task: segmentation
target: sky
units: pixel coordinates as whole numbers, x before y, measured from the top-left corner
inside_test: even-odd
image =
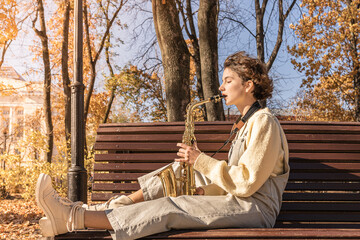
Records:
[[[286,49],[286,45],[290,45],[294,44],[296,40],[288,27],[291,20],[296,18],[295,13],[290,20],[285,24],[287,38],[283,43],[277,59],[272,67],[271,74],[275,82],[275,86],[274,99],[287,104],[294,97],[299,88],[303,74],[296,71],[290,61],[290,56]],[[14,67],[16,71],[22,75],[24,79],[34,81],[43,81],[43,75],[29,72],[29,69],[36,67],[42,72],[42,62],[36,64],[33,60],[33,55],[29,49],[35,39],[37,38],[28,24],[25,28],[27,32],[22,32],[20,36],[12,43],[5,57],[5,65]],[[137,17],[135,21],[132,17],[123,14],[120,19],[123,23],[127,23],[130,27],[126,30],[118,30],[118,34],[122,41],[126,43],[132,42],[132,45],[128,44],[119,45],[116,50],[119,55],[115,60],[118,66],[123,66],[137,55],[139,46],[141,47],[141,43],[133,43],[132,36],[129,32],[131,32],[135,25],[143,19]],[[231,36],[225,41],[219,41],[219,65],[223,62],[228,55],[236,51],[243,50],[247,51],[251,55],[256,56],[255,47],[255,42],[246,31],[242,31],[240,36]],[[219,79],[221,79],[222,72],[220,70],[219,75]],[[102,83],[98,81],[98,88]],[[223,31],[220,27],[219,32]],[[269,47],[271,50],[271,42]],[[278,30],[275,27],[274,31]],[[100,70],[98,75],[101,75]],[[269,35],[271,34],[269,29]]]

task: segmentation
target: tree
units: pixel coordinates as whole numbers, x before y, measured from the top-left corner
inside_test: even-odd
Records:
[[[135,121],[147,120],[156,121],[166,121],[167,117],[166,118],[167,113],[165,104],[164,93],[161,82],[161,80],[156,73],[147,73],[137,68],[136,66],[131,65],[123,68],[119,74],[115,74],[107,80],[107,87],[109,90],[116,91],[115,94],[119,95],[121,103],[120,104],[122,109],[127,109],[131,115],[129,121]]]
[[[183,121],[186,114],[186,107],[190,100],[189,74],[190,60],[190,56],[180,28],[179,17],[175,2],[174,0],[168,0],[164,1],[156,0],[152,0],[152,7],[154,24],[158,42],[161,51],[162,61],[164,69],[167,112],[167,117],[168,121]]]
[[[0,20],[1,18],[0,25],[0,49],[1,47],[0,67],[1,69],[2,63],[3,64],[6,52],[9,47],[11,43],[16,37],[18,33],[18,30],[16,20],[16,15],[18,10],[17,8],[17,4],[16,0],[0,0]]]
[[[360,1],[356,0],[347,0],[329,1],[331,0],[317,1],[303,0],[301,5],[306,11],[298,23],[291,26],[294,30],[296,35],[299,39],[299,43],[289,48],[289,52],[295,57],[291,61],[300,72],[305,72],[305,78],[302,82],[301,87],[305,91],[299,95],[303,98],[297,100],[297,107],[311,113],[314,120],[354,121],[360,121],[360,104],[359,100],[360,88],[360,76],[359,53],[360,47],[359,39],[360,27],[358,23],[360,22]]]
[[[198,17],[199,39],[201,67],[202,84],[203,88],[204,98],[206,99],[217,94],[219,92],[218,63],[218,27],[217,29],[218,22],[219,0],[200,0],[200,3]],[[220,120],[224,120],[224,110],[222,104],[208,103],[206,105],[207,120],[211,121]]]
[[[218,26],[219,0],[204,1],[200,1],[199,8],[193,12],[192,7],[192,2],[189,0],[183,1],[177,0],[179,13],[181,14],[183,22],[183,27],[190,41],[189,41],[188,46],[191,57],[194,62],[196,71],[196,77],[195,82],[199,99],[200,100],[206,99],[219,93],[218,64]],[[212,121],[219,120],[224,120],[223,104],[206,103],[206,106],[202,106],[204,110],[204,119]],[[194,16],[197,11],[198,13],[197,25],[198,27],[196,30]]]
[[[65,10],[64,8],[63,23],[62,35],[61,58],[61,73],[63,85],[64,99],[64,107],[65,111],[64,118],[65,133],[66,145],[66,149],[67,153],[66,156],[70,156],[71,142],[70,140],[71,136],[71,92],[69,70],[69,36],[71,9],[71,5],[70,0],[65,0],[64,3]]]
[[[51,101],[51,74],[50,59],[48,42],[48,38],[46,30],[46,25],[44,9],[42,0],[37,0],[36,12],[36,16],[33,22],[33,29],[38,37],[40,38],[42,46],[42,50],[44,69],[44,105],[43,103],[45,121],[46,127],[46,139],[48,150],[45,156],[45,160],[50,163],[51,163],[53,148],[53,126],[52,122]],[[36,27],[36,23],[39,16],[40,31]]]
[[[124,6],[128,0],[114,0],[116,1],[107,0],[104,5],[102,1],[97,2],[99,5],[100,11],[105,19],[106,24],[104,33],[100,36],[100,40],[98,46],[95,46],[95,41],[91,39],[94,37],[90,35],[90,24],[89,18],[90,18],[88,10],[89,4],[84,4],[84,21],[85,27],[86,43],[87,57],[89,62],[90,68],[90,80],[88,89],[87,93],[85,97],[84,110],[84,118],[86,122],[90,104],[91,96],[93,92],[96,76],[96,65],[103,50],[111,28],[118,15],[120,11]],[[110,12],[113,11],[112,16],[108,15],[112,13]]]

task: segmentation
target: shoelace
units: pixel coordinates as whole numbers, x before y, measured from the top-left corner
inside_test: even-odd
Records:
[[[70,232],[74,231],[76,227],[75,216],[78,210],[79,210],[82,208],[82,204],[83,204],[81,201],[73,202],[70,200],[66,198],[61,197],[54,189],[52,196],[58,201],[62,204],[67,206],[71,206],[71,209],[69,214],[69,218],[67,222],[66,223],[67,230]]]

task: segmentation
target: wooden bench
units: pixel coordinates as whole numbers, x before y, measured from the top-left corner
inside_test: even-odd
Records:
[[[291,171],[288,185],[283,196],[283,204],[274,229],[227,229],[172,231],[145,237],[147,239],[241,239],[360,239],[360,123],[310,122],[295,122],[283,121],[281,123],[289,142]],[[102,152],[95,155],[95,160],[91,200],[100,202],[105,201],[114,195],[123,194],[128,194],[140,188],[137,182],[138,177],[173,161],[177,151],[176,143],[181,141],[184,130],[184,123],[127,123],[125,124],[104,124],[99,127],[96,140],[95,149]],[[215,152],[227,138],[232,125],[230,122],[202,122],[196,124],[196,135],[200,149],[209,154]],[[56,239],[111,239],[108,231],[86,230],[57,236]],[[227,159],[227,152],[230,146],[226,146],[221,152],[216,155],[216,159]]]

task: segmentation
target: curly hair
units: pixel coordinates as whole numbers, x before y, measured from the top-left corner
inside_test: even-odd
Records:
[[[250,79],[254,84],[254,89],[253,93],[254,97],[258,100],[263,100],[271,97],[273,89],[273,83],[272,79],[268,76],[268,72],[264,63],[258,59],[250,57],[246,52],[240,51],[228,56],[224,63],[224,69],[229,68],[238,74],[238,76],[242,79],[244,83]]]

